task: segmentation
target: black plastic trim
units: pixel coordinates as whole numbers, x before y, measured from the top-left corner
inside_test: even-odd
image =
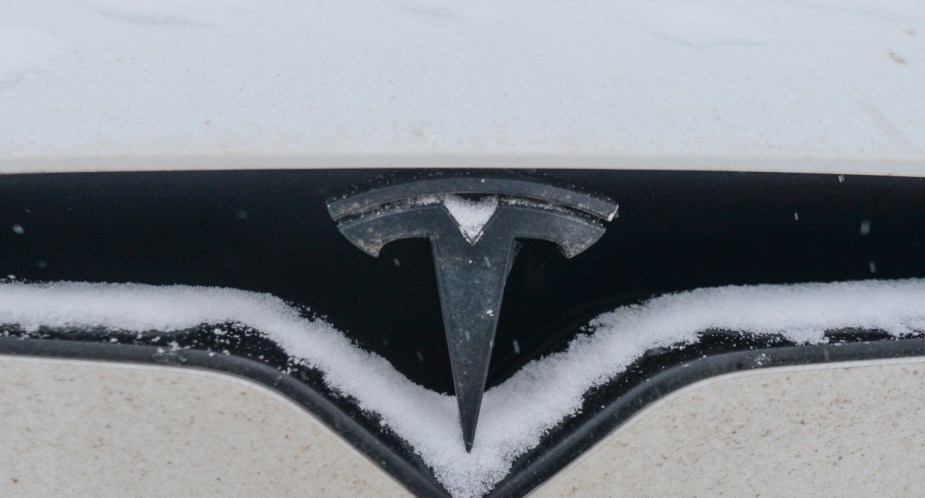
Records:
[[[101,282],[224,287],[270,294],[325,320],[367,350],[382,356],[411,381],[440,393],[455,393],[430,243],[423,239],[398,240],[385,246],[379,258],[370,258],[342,236],[325,203],[339,194],[448,175],[449,170],[310,170],[110,172],[0,175],[0,280],[23,282]],[[565,348],[581,326],[570,327],[577,320],[641,302],[655,296],[714,286],[925,278],[925,178],[729,172],[572,170],[533,171],[471,170],[451,173],[514,179],[533,178],[555,186],[594,194],[620,202],[620,217],[607,224],[607,234],[577,258],[564,259],[554,243],[526,240],[507,279],[486,386],[498,386],[530,361]]]

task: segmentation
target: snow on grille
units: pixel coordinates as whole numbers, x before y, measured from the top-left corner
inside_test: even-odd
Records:
[[[545,432],[579,409],[585,392],[621,372],[648,349],[697,341],[697,333],[711,328],[781,335],[803,344],[825,342],[824,331],[852,327],[881,330],[896,335],[925,330],[925,279],[907,280],[709,288],[658,297],[641,304],[618,308],[591,321],[592,333],[576,338],[565,351],[529,363],[508,381],[486,392],[478,432],[472,453],[464,451],[453,398],[413,384],[381,357],[358,348],[342,333],[322,321],[303,318],[297,310],[271,295],[222,288],[76,283],[28,284],[16,283],[0,284],[0,323],[17,324],[30,331],[42,327],[100,327],[130,331],[176,331],[208,323],[238,322],[263,332],[294,357],[302,359],[322,371],[329,386],[356,399],[362,408],[379,414],[386,425],[412,445],[454,497],[471,497],[483,494],[506,475],[514,459],[536,445]]]

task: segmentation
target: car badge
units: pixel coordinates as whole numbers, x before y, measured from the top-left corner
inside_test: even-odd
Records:
[[[506,281],[523,239],[536,239],[554,242],[566,258],[572,258],[596,243],[605,232],[602,221],[611,221],[616,215],[618,206],[609,200],[578,191],[524,178],[461,175],[437,177],[391,184],[329,199],[327,206],[340,231],[353,245],[376,258],[384,245],[396,240],[411,238],[428,238],[431,245],[461,427],[466,450],[470,451],[473,444]]]

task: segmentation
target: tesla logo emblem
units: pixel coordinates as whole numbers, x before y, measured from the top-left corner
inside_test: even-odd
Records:
[[[598,241],[605,231],[601,222],[613,220],[618,206],[610,201],[580,192],[527,179],[468,175],[434,178],[390,185],[329,200],[328,209],[343,235],[358,248],[372,256],[378,256],[382,247],[392,241],[409,238],[428,238],[431,244],[463,438],[468,451],[473,443],[506,281],[522,240],[537,239],[555,242],[567,259],[576,256]]]

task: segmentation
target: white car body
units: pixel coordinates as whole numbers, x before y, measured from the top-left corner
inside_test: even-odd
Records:
[[[64,173],[396,169],[403,168],[733,172],[925,178],[925,5],[916,0],[509,1],[377,0],[323,2],[61,0],[25,3],[0,3],[0,178]],[[0,421],[6,435],[0,444],[0,495],[251,495],[402,496],[413,491],[303,407],[254,381],[223,373],[113,361],[2,355],[0,359]],[[784,366],[704,379],[649,405],[548,480],[528,489],[540,496],[807,494],[919,494],[925,469],[925,400],[920,396],[924,356],[899,359],[862,358],[813,366]],[[450,492],[462,497],[485,490],[462,488],[454,480]]]

